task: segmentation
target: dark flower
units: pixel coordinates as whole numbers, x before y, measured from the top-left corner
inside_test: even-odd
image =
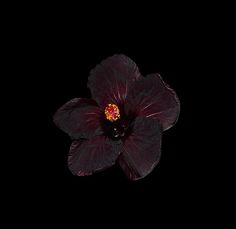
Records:
[[[59,109],[54,116],[54,121],[58,127],[67,133],[73,140],[70,150],[68,160],[68,166],[72,173],[79,176],[91,175],[92,173],[100,171],[112,166],[117,162],[128,177],[132,180],[136,180],[144,177],[151,172],[160,160],[161,152],[161,147],[162,131],[168,129],[174,125],[177,121],[180,109],[179,101],[174,91],[164,82],[159,74],[151,74],[144,77],[140,74],[137,66],[131,59],[124,55],[115,55],[108,58],[98,65],[91,72],[88,81],[88,86],[91,91],[93,100],[84,98],[76,98],[68,102]]]

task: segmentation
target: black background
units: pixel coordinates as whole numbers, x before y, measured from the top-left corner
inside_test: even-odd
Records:
[[[119,201],[121,196],[130,201],[139,201],[159,203],[161,196],[168,199],[184,198],[190,193],[202,188],[198,185],[202,175],[198,168],[199,154],[193,133],[198,124],[193,117],[195,110],[195,96],[193,90],[197,81],[196,59],[192,57],[194,53],[199,52],[198,45],[189,43],[189,39],[196,35],[191,31],[187,34],[181,31],[181,27],[171,31],[159,30],[158,24],[146,31],[139,31],[139,26],[134,27],[135,33],[116,30],[116,28],[100,30],[99,25],[90,28],[94,33],[87,34],[84,30],[75,32],[69,27],[56,28],[54,32],[49,32],[49,39],[45,39],[42,47],[45,52],[45,58],[41,59],[44,71],[40,75],[38,81],[43,81],[42,94],[43,99],[42,108],[48,111],[46,114],[48,123],[48,128],[45,134],[48,142],[43,151],[39,153],[44,165],[43,178],[50,182],[50,187],[54,181],[61,191],[72,194],[74,200],[79,202],[83,199],[94,199],[108,202]],[[133,59],[139,67],[143,75],[156,72],[160,73],[164,79],[178,94],[181,104],[181,111],[179,120],[176,126],[167,131],[163,134],[162,157],[160,163],[150,175],[142,180],[134,182],[127,180],[118,166],[90,177],[74,177],[67,168],[67,154],[71,142],[68,136],[56,128],[52,121],[52,114],[63,104],[74,97],[90,97],[90,93],[86,86],[89,71],[97,64],[107,57],[116,53],[122,53]],[[167,30],[173,29],[168,27]]]
[[[14,178],[15,185],[22,195],[27,197],[30,201],[29,209],[43,206],[43,211],[48,212],[49,218],[51,212],[74,213],[81,219],[81,215],[111,213],[116,209],[121,209],[120,215],[113,216],[116,222],[121,218],[130,216],[131,212],[140,218],[144,213],[152,214],[177,215],[182,213],[187,217],[198,218],[191,212],[199,206],[201,209],[201,217],[207,216],[207,209],[213,203],[212,186],[215,179],[216,170],[212,168],[209,159],[213,153],[211,147],[207,144],[212,120],[204,125],[209,116],[207,111],[215,106],[211,91],[217,78],[213,73],[212,63],[220,53],[220,46],[216,50],[215,42],[218,32],[215,28],[220,25],[209,16],[209,9],[199,11],[192,9],[179,11],[167,7],[164,11],[156,7],[152,10],[143,9],[138,11],[129,9],[116,12],[108,11],[104,14],[94,8],[83,13],[82,7],[79,12],[58,11],[51,9],[35,16],[33,11],[28,15],[21,15],[21,21],[14,20],[13,33],[18,39],[12,38],[12,46],[15,53],[14,57],[18,62],[17,68],[21,73],[21,78],[16,77],[15,85],[25,85],[19,89],[24,93],[18,94],[19,108],[27,110],[27,114],[21,114],[31,130],[27,131],[22,127],[21,135],[25,140],[25,153],[17,156],[25,161],[21,168],[23,173],[20,179]],[[103,172],[87,177],[74,177],[67,168],[67,156],[71,141],[68,136],[57,128],[52,121],[52,117],[56,110],[67,101],[76,97],[90,97],[90,93],[86,85],[90,70],[104,59],[116,53],[123,53],[135,61],[143,75],[157,72],[161,74],[165,82],[177,92],[181,105],[179,120],[174,127],[163,133],[162,154],[160,162],[151,174],[141,180],[134,182],[128,180],[117,165]]]

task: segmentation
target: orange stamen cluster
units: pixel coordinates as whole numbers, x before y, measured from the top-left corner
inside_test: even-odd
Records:
[[[119,119],[120,117],[120,112],[118,106],[114,104],[108,104],[106,108],[105,109],[105,113],[106,119],[112,122],[113,122]]]

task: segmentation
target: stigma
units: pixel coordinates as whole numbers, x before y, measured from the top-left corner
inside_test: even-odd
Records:
[[[108,104],[105,109],[105,113],[106,119],[112,122],[113,122],[119,119],[120,117],[120,112],[118,106],[114,104]]]

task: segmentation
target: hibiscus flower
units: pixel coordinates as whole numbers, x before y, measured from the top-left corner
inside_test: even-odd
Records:
[[[63,105],[54,115],[54,121],[57,126],[71,137],[73,141],[69,151],[68,162],[69,169],[74,175],[83,176],[90,175],[94,173],[110,167],[117,162],[129,179],[134,180],[142,178],[149,174],[159,162],[161,153],[162,132],[168,129],[174,125],[178,119],[180,108],[180,104],[175,92],[164,82],[159,74],[151,74],[144,77],[141,75],[137,66],[131,59],[126,56],[121,54],[112,56],[106,59],[100,64],[95,67],[90,73],[87,85],[91,91],[93,99],[81,98],[75,98]]]

